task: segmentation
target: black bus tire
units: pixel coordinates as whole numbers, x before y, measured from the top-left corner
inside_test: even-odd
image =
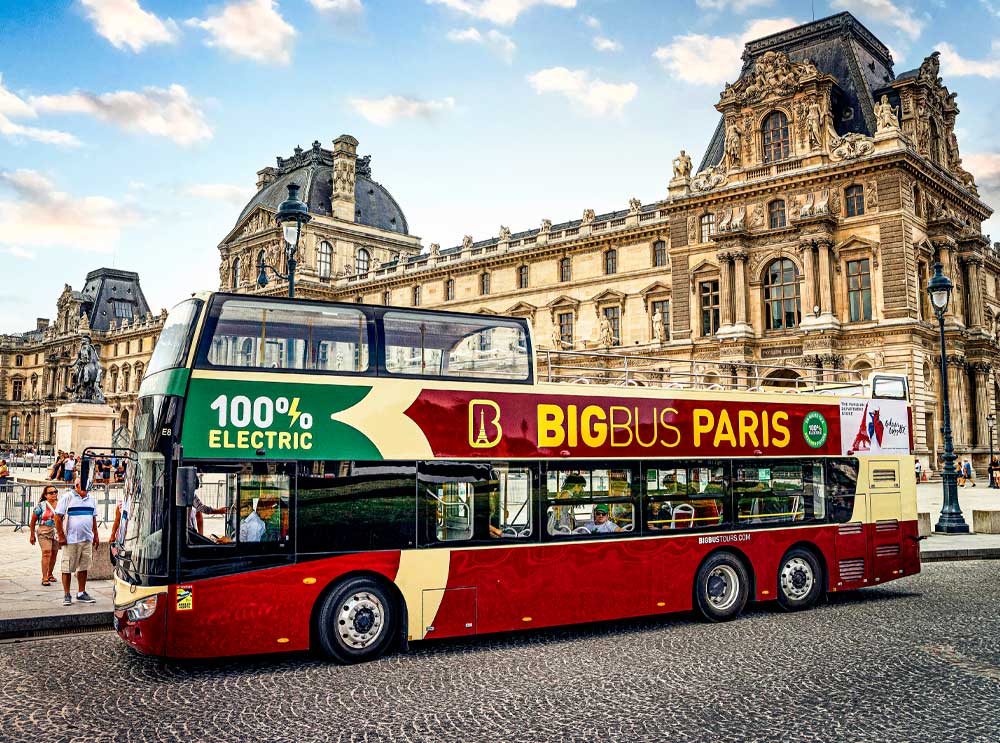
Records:
[[[712,622],[729,621],[739,616],[748,601],[750,579],[743,562],[733,554],[726,552],[718,552],[709,556],[700,566],[695,578],[694,589],[694,603],[697,610],[705,620]]]
[[[777,580],[777,596],[780,607],[786,611],[797,611],[810,608],[816,604],[823,592],[823,573],[818,560],[811,551],[801,548],[792,548],[782,559],[779,565]]]
[[[322,602],[317,615],[317,627],[319,644],[329,657],[342,664],[350,664],[374,660],[390,649],[397,638],[400,611],[392,594],[378,581],[368,578],[352,578],[334,588]]]

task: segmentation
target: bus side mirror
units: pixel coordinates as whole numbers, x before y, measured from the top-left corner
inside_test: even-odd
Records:
[[[175,502],[177,506],[184,507],[189,507],[194,505],[195,493],[198,487],[198,479],[196,467],[188,466],[182,466],[177,468],[177,473],[175,497]]]

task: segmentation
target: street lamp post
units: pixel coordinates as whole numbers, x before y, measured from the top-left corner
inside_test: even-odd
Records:
[[[942,263],[936,262],[934,266],[934,275],[928,285],[927,290],[936,316],[939,322],[943,403],[943,425],[942,429],[944,445],[942,481],[943,489],[943,506],[934,531],[945,533],[969,533],[969,528],[965,521],[958,501],[957,484],[957,474],[955,469],[956,455],[954,451],[950,414],[944,320],[954,284],[942,274]]]
[[[996,416],[993,412],[987,416],[987,420],[989,435],[989,442],[990,454],[988,470],[989,487],[995,489],[997,486],[994,480],[993,462],[994,460],[994,433],[996,425]]]
[[[307,205],[298,199],[299,185],[293,183],[288,185],[288,197],[279,207],[275,220],[282,228],[285,246],[285,254],[287,266],[287,273],[280,272],[277,267],[265,263],[262,255],[258,267],[258,273],[257,282],[259,287],[265,287],[268,282],[267,271],[270,270],[276,278],[288,280],[288,298],[295,298],[295,272],[297,263],[296,256],[301,234],[302,226],[311,220]]]

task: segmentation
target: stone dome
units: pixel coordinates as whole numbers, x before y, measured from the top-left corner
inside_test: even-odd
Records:
[[[296,149],[292,158],[277,158],[277,166],[260,171],[260,176],[268,183],[257,192],[239,215],[237,224],[260,205],[274,212],[287,197],[287,186],[292,183],[300,185],[299,197],[307,204],[310,213],[327,216],[332,215],[331,202],[333,183],[333,152],[320,147],[320,142],[314,142],[310,150]],[[408,225],[403,211],[388,190],[371,178],[370,155],[356,159],[355,200],[355,222],[379,229],[404,235],[408,234]]]

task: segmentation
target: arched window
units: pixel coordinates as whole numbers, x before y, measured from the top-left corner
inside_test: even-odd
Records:
[[[772,229],[782,228],[786,226],[786,220],[785,201],[780,199],[772,201],[768,206],[769,222],[769,227]]]
[[[110,370],[110,392],[118,392],[118,368],[113,366]]]
[[[700,216],[700,242],[704,243],[709,241],[710,237],[716,233],[715,224],[715,217],[714,213],[708,213]]]
[[[608,249],[604,255],[604,270],[606,275],[614,275],[617,271],[617,251],[614,249]]]
[[[232,268],[232,277],[231,275],[232,282],[231,287],[235,290],[239,288],[241,284],[241,262],[238,257],[233,261]]]
[[[130,381],[131,371],[130,367],[126,365],[122,369],[122,392],[128,392],[130,388]]]
[[[789,157],[790,153],[790,137],[787,117],[780,111],[774,111],[765,118],[762,127],[762,145],[764,162],[769,163]]]
[[[563,257],[559,262],[559,276],[561,282],[568,282],[572,280],[572,265],[570,257]]]
[[[666,267],[668,262],[668,255],[666,242],[662,240],[656,240],[653,245],[653,267]]]
[[[257,253],[256,269],[259,274],[262,267],[266,260],[266,252],[263,248]]]
[[[847,217],[859,216],[865,214],[864,193],[864,189],[863,185],[857,184],[849,186],[845,189],[845,208]]]
[[[483,272],[480,276],[480,291],[481,295],[490,295],[490,274],[487,272]]]
[[[455,283],[454,279],[448,278],[445,283],[445,297],[446,301],[455,300]]]
[[[325,279],[330,278],[332,265],[332,247],[329,242],[324,241],[319,244],[317,251],[317,270],[319,277]]]
[[[15,367],[19,367],[23,366],[23,356],[21,355],[16,355],[15,358]]]
[[[142,363],[137,363],[135,366],[135,376],[136,392],[141,384],[143,378],[143,374],[144,368]]]
[[[369,251],[364,248],[360,248],[356,254],[356,264],[355,266],[357,274],[366,274],[370,268],[371,257]]]
[[[21,427],[21,419],[17,414],[11,416],[10,423],[10,435],[9,437],[12,442],[18,441],[20,437]]]
[[[254,344],[253,339],[248,338],[243,341],[240,350],[239,366],[246,367],[255,366],[254,351]]]
[[[770,264],[765,275],[764,288],[765,330],[782,330],[798,327],[801,317],[798,274],[794,263],[790,259],[783,258],[774,261]]]
[[[421,305],[421,286],[413,286],[412,293],[412,305],[416,307]]]
[[[391,304],[391,290],[385,290],[382,295],[383,305],[388,306]]]
[[[129,423],[129,413],[127,409],[122,410],[120,418],[120,427],[128,431]]]

